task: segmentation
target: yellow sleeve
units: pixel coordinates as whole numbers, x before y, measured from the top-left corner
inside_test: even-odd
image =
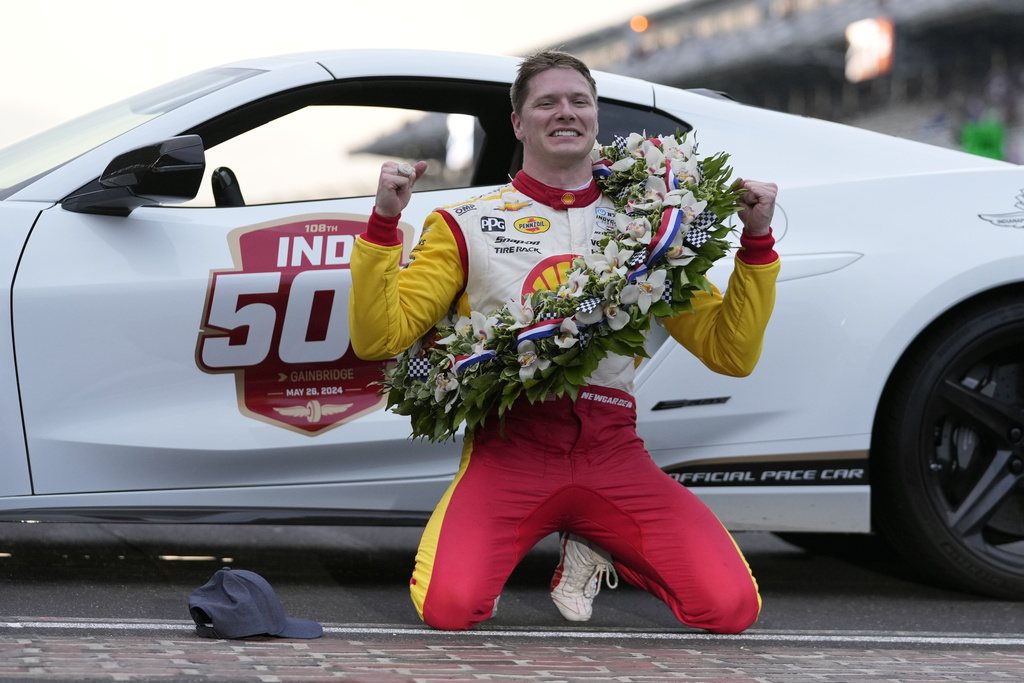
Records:
[[[684,312],[663,320],[665,327],[673,337],[713,371],[722,374],[739,377],[747,376],[752,372],[760,357],[764,334],[774,306],[776,279],[780,269],[780,261],[762,265],[750,265],[738,258],[724,297],[715,287],[711,293],[700,291],[691,301],[695,313]]]
[[[382,246],[358,237],[355,243],[350,265],[352,280],[349,303],[349,323],[352,348],[358,356],[366,360],[381,360],[393,357],[405,350],[424,334],[447,313],[455,298],[463,288],[464,274],[458,243],[446,221],[435,211],[426,220],[422,239],[414,249],[408,266],[400,269],[401,245]]]

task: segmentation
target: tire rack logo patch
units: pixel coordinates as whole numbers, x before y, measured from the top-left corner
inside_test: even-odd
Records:
[[[365,230],[366,217],[341,214],[303,216],[235,229],[227,236],[235,268],[211,271],[196,353],[197,366],[207,373],[234,373],[238,406],[243,415],[313,437],[384,406],[384,399],[370,383],[379,380],[385,363],[359,360],[351,349],[348,326],[349,263],[355,238]],[[408,256],[411,231],[402,224],[404,256]]]

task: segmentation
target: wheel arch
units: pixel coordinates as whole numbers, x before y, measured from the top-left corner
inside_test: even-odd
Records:
[[[1011,408],[1003,412],[1005,420],[978,417],[982,412],[1020,405],[1020,377],[1022,325],[1024,318],[1024,283],[1012,283],[975,294],[954,305],[930,322],[905,349],[889,375],[874,415],[869,453],[871,473],[871,528],[891,543],[923,579],[940,586],[1015,600],[1024,599],[1024,561],[1019,542],[1024,535],[1019,516],[1021,441],[1009,427],[1019,422]],[[974,392],[990,397],[966,412],[934,407],[949,399],[945,387],[958,387],[955,401]],[[1016,487],[1018,503],[1000,511]],[[982,391],[991,377],[994,384]],[[959,394],[961,386],[973,387]]]
[[[904,349],[893,366],[884,384],[873,415],[869,459],[872,471],[877,471],[878,462],[883,456],[878,444],[880,437],[879,423],[899,386],[915,363],[920,361],[923,348],[933,339],[936,330],[947,324],[949,320],[961,315],[966,311],[1000,300],[1014,298],[1024,302],[1024,281],[1006,284],[973,294],[969,297],[954,304],[934,317],[914,338]],[[876,482],[872,479],[872,489]],[[876,528],[872,519],[872,529]]]

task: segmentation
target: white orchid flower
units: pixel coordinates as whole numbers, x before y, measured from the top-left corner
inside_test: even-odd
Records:
[[[603,309],[604,303],[603,301],[593,309],[593,310],[588,312],[578,311],[574,314],[573,318],[580,324],[587,326],[598,323],[604,318]]]
[[[634,217],[624,214],[615,214],[616,226],[619,232],[627,236],[622,241],[622,243],[630,246],[634,246],[638,244],[649,244],[651,239],[651,226],[649,220],[642,216]]]
[[[570,348],[578,342],[578,327],[574,321],[570,318],[565,318],[560,326],[559,331],[556,335],[555,342],[560,348]]]
[[[681,230],[665,253],[665,257],[668,263],[673,266],[686,266],[697,254],[684,244],[685,233]]]
[[[518,353],[518,362],[520,366],[519,372],[520,380],[524,382],[529,379],[532,379],[538,370],[542,371],[551,365],[551,361],[547,359],[541,359],[537,354],[535,344],[531,341],[527,340],[519,344],[517,349]]]
[[[678,206],[683,216],[683,224],[690,224],[706,207],[708,202],[697,200],[695,196],[690,191],[685,191],[680,196]]]
[[[577,269],[571,271],[566,274],[566,281],[560,285],[557,291],[557,296],[564,298],[577,298],[583,294],[584,288],[589,280],[589,274],[582,269]]]
[[[606,302],[603,308],[604,317],[607,321],[610,328],[616,331],[622,329],[629,322],[629,316],[628,312],[618,306],[611,305]]]
[[[648,177],[644,183],[644,193],[642,198],[632,202],[631,207],[638,210],[651,211],[656,211],[661,208],[664,199],[668,193],[668,188],[663,177],[653,175]]]
[[[459,382],[454,375],[439,373],[436,379],[436,386],[434,396],[436,402],[440,403],[445,402],[445,412],[448,412],[456,397],[459,386]]]
[[[654,142],[649,140],[644,142],[643,147],[644,159],[650,173],[655,174],[664,175],[665,169],[665,156]]]
[[[495,337],[495,327],[498,323],[497,317],[486,317],[481,313],[474,311],[470,314],[473,328],[474,336],[479,342],[484,342],[489,341]]]
[[[639,149],[646,138],[642,135],[634,132],[629,135],[626,142],[626,150],[631,154]]]
[[[661,298],[665,288],[666,272],[660,269],[651,273],[647,273],[636,278],[633,287],[635,287],[637,292],[637,303],[642,313],[647,314],[652,304]]]
[[[685,140],[679,143],[674,137],[670,136],[663,139],[663,151],[667,159],[676,160],[688,160],[693,154],[693,144],[692,140]]]
[[[619,295],[620,303],[624,305],[631,305],[638,302],[640,293],[640,288],[635,284],[629,284],[622,289]]]
[[[440,345],[446,345],[455,341],[461,336],[465,336],[473,331],[473,327],[471,319],[465,316],[460,316],[454,326],[453,333],[443,338],[439,339],[436,343]]]
[[[613,163],[609,168],[612,172],[620,172],[629,170],[637,161],[634,157],[625,157]]]
[[[508,310],[516,322],[510,326],[509,329],[517,329],[525,327],[533,323],[534,319],[534,310],[528,297],[523,303],[519,303],[514,299],[510,299],[507,305]]]
[[[617,243],[610,239],[603,253],[592,253],[584,256],[585,263],[598,275],[600,282],[605,282],[613,275],[624,276],[626,272],[626,264],[633,252],[627,249],[620,249]]]
[[[675,161],[672,165],[672,171],[679,181],[681,187],[688,185],[697,185],[701,182],[700,173],[697,159],[683,161]]]

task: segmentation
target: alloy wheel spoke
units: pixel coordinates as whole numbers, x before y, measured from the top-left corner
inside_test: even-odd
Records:
[[[958,382],[947,379],[941,386],[941,396],[953,410],[971,419],[995,436],[1002,443],[1006,443],[1012,430],[1021,428],[1022,421],[1021,410],[1015,406],[995,400],[975,391],[969,389]]]
[[[1021,479],[1021,473],[1011,471],[1011,464],[1015,456],[1010,450],[1001,450],[996,452],[992,460],[969,494],[957,508],[948,515],[949,524],[963,539],[977,534]]]

